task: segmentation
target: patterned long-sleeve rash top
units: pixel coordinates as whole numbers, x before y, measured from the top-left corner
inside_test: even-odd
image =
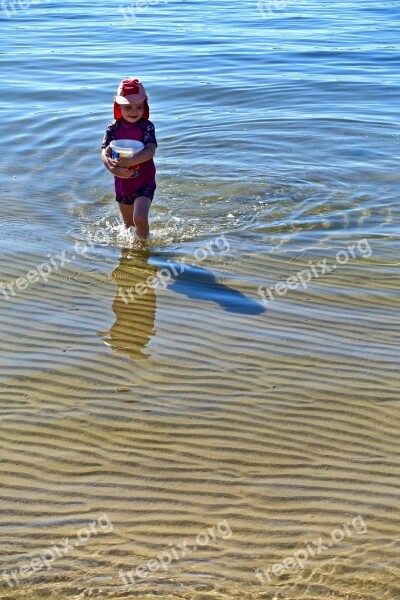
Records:
[[[107,148],[112,141],[120,139],[128,139],[141,141],[145,146],[150,143],[157,144],[154,124],[149,119],[141,119],[132,125],[125,122],[121,119],[116,120],[108,126],[103,137],[102,148]],[[149,188],[156,189],[156,182],[155,177],[156,171],[153,159],[150,159],[138,166],[138,173],[136,176],[137,169],[133,171],[133,177],[128,179],[114,177],[115,191],[117,195],[129,196],[141,188]]]

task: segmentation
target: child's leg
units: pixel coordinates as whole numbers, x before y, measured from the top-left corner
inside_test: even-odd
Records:
[[[120,202],[119,201],[119,206],[122,217],[126,228],[128,228],[134,225],[133,214],[133,204],[124,204]]]
[[[139,196],[135,199],[134,206],[133,215],[133,219],[136,229],[138,235],[142,238],[147,238],[149,234],[149,229],[148,216],[151,204],[151,199],[145,196]]]

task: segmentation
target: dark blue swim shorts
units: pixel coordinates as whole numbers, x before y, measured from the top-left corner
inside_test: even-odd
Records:
[[[145,188],[140,188],[132,194],[127,196],[123,195],[116,194],[115,198],[118,203],[128,205],[133,205],[136,198],[140,196],[144,196],[148,198],[152,201],[155,193],[155,189],[151,188],[143,187]]]

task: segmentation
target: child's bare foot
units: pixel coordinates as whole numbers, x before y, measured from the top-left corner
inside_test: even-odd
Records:
[[[140,236],[136,229],[135,234],[135,239],[138,241],[142,242],[149,241],[151,237],[151,236],[150,232],[147,236]]]

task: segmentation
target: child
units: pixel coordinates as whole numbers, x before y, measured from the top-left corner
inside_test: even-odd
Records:
[[[154,125],[149,119],[149,109],[146,90],[138,79],[128,79],[121,82],[114,100],[114,115],[115,121],[108,126],[103,139],[102,148],[102,160],[106,168],[114,175],[115,194],[126,229],[134,225],[139,238],[144,239],[148,238],[149,234],[148,214],[156,187],[154,157],[157,145]],[[145,147],[131,158],[123,158],[111,159],[111,153],[110,142],[119,139],[130,139],[143,142]]]

